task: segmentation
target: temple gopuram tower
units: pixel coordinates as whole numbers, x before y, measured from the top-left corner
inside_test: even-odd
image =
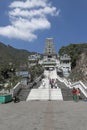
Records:
[[[56,53],[54,47],[53,38],[47,38],[46,40],[46,44],[44,52],[44,58],[56,58]]]
[[[54,68],[56,65],[56,55],[57,57],[54,47],[53,38],[47,38],[46,41],[46,43],[43,56],[43,65],[44,67],[49,69],[50,68]]]

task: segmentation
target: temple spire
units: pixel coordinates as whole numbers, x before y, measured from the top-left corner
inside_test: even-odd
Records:
[[[51,56],[56,54],[55,51],[54,47],[53,38],[47,38],[46,40],[46,44],[44,52],[45,55],[51,55]]]

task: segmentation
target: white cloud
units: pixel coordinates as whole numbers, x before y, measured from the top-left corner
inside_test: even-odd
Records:
[[[10,38],[14,38],[24,40],[31,41],[37,38],[37,36],[31,32],[26,30],[24,30],[24,31],[14,27],[15,26],[7,26],[5,27],[0,27],[0,35],[6,36],[6,37]]]
[[[27,9],[32,8],[33,8],[36,7],[34,8],[39,7],[46,7],[47,5],[47,0],[38,0],[38,3],[37,0],[26,0],[25,2],[21,1],[15,1],[11,3],[9,7],[12,8],[29,8]]]
[[[47,17],[50,16],[58,16],[60,12],[60,10],[57,10],[57,8],[53,6],[52,5],[48,0],[38,0],[38,3],[37,0],[26,0],[25,2],[21,1],[16,1],[12,2],[9,6],[10,9],[8,13],[10,21],[11,22],[10,25],[4,26],[5,27],[0,27],[0,35],[10,38],[23,39],[21,40],[31,41],[37,38],[36,31],[45,29],[49,29],[51,28],[51,24]]]
[[[46,15],[50,15],[55,16],[59,14],[60,12],[60,10],[56,11],[56,8],[54,7],[44,7],[46,8],[42,8],[37,10],[34,9],[29,11],[30,10],[23,10],[19,8],[17,8],[9,12],[10,17],[11,16],[15,16],[16,18],[16,16],[27,17],[31,18],[37,16],[41,17],[44,16],[45,18]]]

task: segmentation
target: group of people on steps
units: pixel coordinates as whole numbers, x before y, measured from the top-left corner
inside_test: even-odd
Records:
[[[55,79],[49,79],[49,83],[52,89],[53,88],[58,88],[57,80]]]
[[[81,98],[81,92],[79,88],[75,88],[75,86],[72,90],[73,98],[74,101],[79,101]]]

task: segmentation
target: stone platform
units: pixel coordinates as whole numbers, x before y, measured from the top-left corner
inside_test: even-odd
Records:
[[[30,101],[26,102],[22,101],[18,103],[13,103],[13,102],[6,104],[0,104],[0,130],[86,130],[87,128],[87,102],[81,101],[78,102],[78,103],[71,101]]]

